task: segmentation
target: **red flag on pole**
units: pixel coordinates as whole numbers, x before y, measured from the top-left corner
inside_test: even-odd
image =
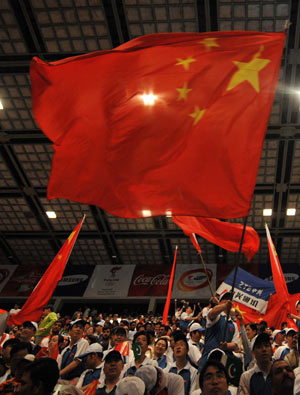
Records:
[[[238,253],[243,229],[243,225],[234,223],[225,222],[212,218],[204,218],[188,216],[173,216],[172,219],[183,230],[186,235],[191,237],[193,243],[197,250],[199,250],[193,241],[192,236],[194,233],[219,246],[227,250]],[[242,247],[242,251],[246,256],[248,261],[250,261],[258,250],[260,242],[257,232],[251,226],[246,226],[243,244]]]
[[[269,252],[272,271],[274,285],[276,290],[276,293],[280,295],[281,300],[283,300],[287,302],[289,301],[289,295],[286,283],[278,257],[277,253],[270,234],[267,224],[265,224],[266,233],[267,237]]]
[[[174,279],[175,271],[176,258],[177,256],[178,246],[176,246],[175,251],[173,262],[173,264],[170,278],[168,292],[165,306],[163,314],[163,324],[166,325],[167,325],[167,321],[169,310],[171,298],[172,288]]]
[[[10,316],[8,320],[8,325],[20,325],[25,321],[38,321],[42,313],[42,309],[47,304],[53,293],[58,283],[62,278],[64,270],[85,218],[85,215],[70,235],[48,268],[19,312]]]
[[[250,209],[264,138],[276,88],[285,38],[285,33],[240,32],[223,31],[204,33],[173,33],[148,35],[137,38],[109,51],[101,51],[48,63],[35,57],[30,66],[34,117],[42,130],[54,143],[54,154],[48,189],[48,198],[65,198],[83,203],[94,204],[117,216],[133,218],[171,214],[202,216],[216,218],[234,218],[246,216]]]

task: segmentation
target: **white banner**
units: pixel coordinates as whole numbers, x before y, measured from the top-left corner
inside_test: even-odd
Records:
[[[172,293],[172,298],[197,299],[208,299],[212,296],[210,290],[205,272],[202,265],[196,264],[190,265],[186,265],[182,264],[176,266],[176,270],[175,275]],[[217,264],[211,264],[207,266],[207,270],[212,288],[214,293],[216,286],[216,276]]]
[[[95,269],[83,297],[96,297],[103,296],[107,297],[111,296],[120,297],[127,297],[128,292],[135,266],[136,265],[96,265]]]
[[[17,265],[1,265],[0,268],[0,293],[4,287],[17,267],[19,266]]]

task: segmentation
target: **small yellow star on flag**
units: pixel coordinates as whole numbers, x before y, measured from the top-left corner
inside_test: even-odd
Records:
[[[194,125],[196,125],[203,116],[206,110],[204,109],[200,110],[198,106],[195,106],[194,111],[194,113],[188,115],[193,118],[194,118],[193,126]]]
[[[181,100],[182,99],[186,101],[187,99],[187,94],[193,89],[189,89],[187,86],[187,83],[185,82],[182,88],[176,88],[176,89],[179,93],[179,97],[178,95],[177,100]]]
[[[260,70],[267,66],[270,61],[269,59],[263,59],[259,58],[263,50],[263,46],[261,46],[259,51],[253,57],[251,61],[247,63],[243,62],[233,61],[233,63],[237,66],[239,70],[235,72],[230,81],[228,86],[226,90],[228,91],[234,88],[241,83],[245,81],[248,81],[258,94],[260,90],[259,82],[259,78],[258,74]]]
[[[219,47],[219,44],[216,42],[217,38],[206,38],[198,42],[204,45],[205,46],[205,50],[207,51],[211,51],[211,48],[214,47]]]
[[[191,57],[189,57],[186,59],[177,58],[178,63],[175,64],[178,65],[182,65],[187,72],[189,69],[189,67],[190,63],[194,62],[197,60]]]
[[[60,260],[62,257],[62,255],[60,254],[56,257]]]
[[[75,231],[73,231],[68,238],[68,243],[70,243],[71,242],[73,237],[74,237],[75,233]]]

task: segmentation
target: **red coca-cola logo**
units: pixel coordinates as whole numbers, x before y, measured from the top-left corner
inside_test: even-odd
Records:
[[[135,278],[133,282],[133,285],[143,286],[147,286],[151,285],[155,286],[159,285],[161,286],[165,286],[169,283],[170,275],[164,274],[160,274],[153,276],[142,273]]]

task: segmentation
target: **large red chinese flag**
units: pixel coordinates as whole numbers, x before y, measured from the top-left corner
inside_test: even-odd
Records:
[[[165,214],[203,216],[218,218],[233,218],[247,215],[250,208],[265,133],[276,87],[285,37],[283,33],[237,32],[212,32],[208,33],[174,33],[143,36],[109,51],[102,51],[48,63],[34,57],[31,66],[32,99],[35,119],[43,131],[54,143],[54,154],[47,198],[67,198],[74,201],[98,205],[110,213],[122,217],[138,217]]]
[[[188,236],[190,236],[194,233],[219,246],[227,250],[238,253],[243,229],[243,225],[234,223],[224,222],[217,219],[187,216],[173,216],[172,219],[184,232]],[[257,232],[251,227],[247,226],[245,232],[242,247],[242,251],[246,256],[249,262],[258,250],[260,242]]]
[[[38,321],[42,313],[42,309],[47,304],[53,293],[58,283],[62,278],[64,270],[85,218],[85,215],[70,235],[54,259],[51,263],[41,279],[36,286],[19,312],[10,316],[8,320],[8,325],[20,325],[25,321]]]

